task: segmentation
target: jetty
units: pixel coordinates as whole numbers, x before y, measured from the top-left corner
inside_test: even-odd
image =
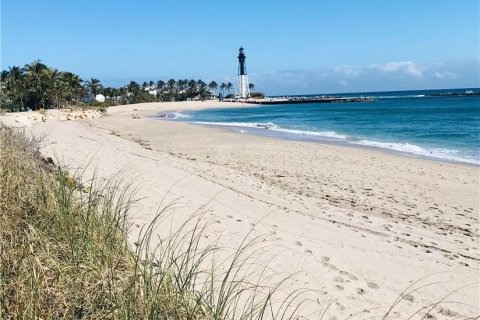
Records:
[[[240,101],[248,103],[265,105],[284,104],[314,103],[340,103],[363,102],[370,102],[376,100],[371,97],[350,97],[328,96],[286,96],[284,97],[268,97],[260,99],[251,98],[239,100],[237,99],[225,99],[222,101],[231,102],[236,102]]]

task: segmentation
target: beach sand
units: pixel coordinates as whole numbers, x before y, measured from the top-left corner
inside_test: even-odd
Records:
[[[84,171],[88,177],[94,173],[102,180],[119,174],[132,184],[139,200],[132,213],[138,226],[151,219],[163,203],[175,202],[171,217],[178,224],[200,208],[212,223],[208,229],[206,241],[218,241],[220,246],[236,246],[253,227],[252,233],[274,258],[269,266],[281,274],[295,274],[287,284],[291,288],[310,288],[316,290],[312,308],[324,306],[334,299],[323,319],[344,319],[355,313],[369,310],[354,318],[362,319],[384,314],[402,291],[419,279],[429,276],[417,285],[433,284],[407,295],[392,312],[393,317],[405,318],[422,307],[439,301],[452,292],[433,312],[436,319],[452,319],[457,315],[476,316],[480,315],[479,186],[479,167],[403,156],[370,149],[281,140],[232,132],[228,130],[163,120],[151,120],[147,116],[166,111],[176,111],[245,105],[219,102],[180,102],[176,103],[156,103],[111,107],[105,117],[78,121],[56,121],[38,122],[30,130],[46,136],[42,153],[55,159],[72,171]],[[142,118],[132,120],[131,113],[138,113]]]

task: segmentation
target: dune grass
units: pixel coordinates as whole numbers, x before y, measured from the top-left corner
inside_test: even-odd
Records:
[[[317,300],[312,303],[318,307],[315,317],[300,317],[303,305],[312,302],[302,297],[306,290],[282,290],[283,285],[291,278],[278,276],[261,260],[255,238],[248,234],[240,245],[219,262],[220,250],[215,243],[203,241],[208,223],[204,221],[200,210],[168,235],[158,235],[158,225],[166,222],[163,218],[173,204],[166,204],[150,223],[143,227],[134,243],[128,240],[131,230],[128,211],[135,203],[131,190],[118,180],[112,179],[103,183],[95,179],[84,182],[42,159],[39,152],[39,141],[16,129],[0,126],[0,319],[232,319],[321,319],[334,300],[326,301],[323,305]],[[398,318],[393,313],[411,294],[436,283],[420,284],[416,281],[400,294],[390,307],[382,308],[378,319]],[[456,290],[440,300],[420,308],[415,314],[399,316],[406,319],[429,319],[433,313],[456,314],[441,307]],[[351,315],[351,319],[370,312],[365,310]],[[277,283],[271,287],[264,283]]]
[[[127,236],[130,229],[128,213],[134,201],[128,188],[119,188],[119,184],[113,180],[100,184],[93,179],[86,185],[59,168],[44,164],[38,150],[38,141],[8,127],[0,127],[0,192],[0,319],[236,319],[293,318],[301,304],[296,302],[302,290],[294,291],[275,303],[273,296],[284,280],[272,287],[261,286],[262,278],[266,277],[268,265],[252,270],[255,239],[245,240],[219,269],[215,263],[215,256],[219,249],[215,244],[200,245],[206,225],[198,215],[194,215],[174,232],[164,237],[159,237],[155,231],[168,205],[143,229],[134,245],[130,244]]]

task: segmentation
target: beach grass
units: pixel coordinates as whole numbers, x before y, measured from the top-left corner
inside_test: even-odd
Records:
[[[39,153],[39,141],[16,129],[0,127],[0,192],[0,319],[11,319],[236,319],[293,318],[303,303],[299,300],[302,290],[293,291],[279,300],[273,297],[288,277],[279,280],[275,286],[267,287],[262,284],[265,277],[271,277],[267,263],[255,268],[256,239],[247,236],[226,260],[216,264],[216,256],[220,250],[215,243],[205,245],[200,242],[208,225],[202,218],[201,210],[165,237],[157,234],[157,227],[172,204],[165,205],[151,222],[142,229],[134,245],[128,239],[130,229],[129,210],[135,201],[129,187],[120,187],[120,180],[114,179],[100,183],[95,178],[83,183],[80,176],[73,177],[65,170],[45,161]]]
[[[154,218],[138,230],[134,230],[129,214],[136,202],[133,190],[121,178],[115,177],[103,182],[95,178],[83,182],[81,173],[73,174],[51,163],[52,159],[44,159],[38,150],[41,140],[26,134],[19,129],[0,126],[0,319],[264,319],[301,319],[307,304],[309,315],[316,314],[315,319],[322,319],[336,299],[310,300],[304,297],[315,295],[313,290],[285,288],[291,277],[277,274],[269,265],[268,247],[259,245],[259,238],[253,237],[251,232],[235,247],[225,251],[215,241],[207,240],[209,222],[204,217],[203,207],[166,234],[159,232],[159,226],[170,223],[166,219],[176,203],[163,203]],[[434,314],[458,315],[445,306],[460,304],[450,299],[453,294],[467,287],[462,287],[427,305],[419,306],[418,310],[409,316],[400,314],[401,305],[411,300],[411,294],[440,283],[433,281],[424,282],[428,276],[413,283],[388,306],[378,310],[382,319],[398,318],[425,319]],[[371,313],[367,308],[355,315]],[[139,234],[132,242],[132,231]]]

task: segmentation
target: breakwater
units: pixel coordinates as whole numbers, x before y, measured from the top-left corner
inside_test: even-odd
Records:
[[[248,99],[244,101],[247,103],[268,105],[285,104],[313,103],[340,103],[363,102],[368,102],[376,100],[371,97],[348,97],[326,96],[317,96],[313,97],[309,96],[298,96],[290,97],[285,97],[266,98],[260,99]],[[231,99],[226,99],[223,101],[238,101]]]

